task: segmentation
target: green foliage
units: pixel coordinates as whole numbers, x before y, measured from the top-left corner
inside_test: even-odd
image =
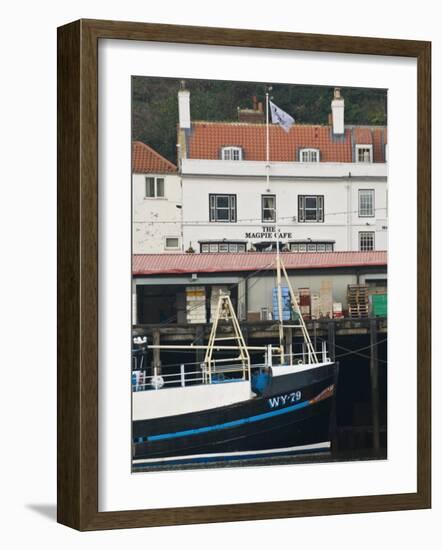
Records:
[[[146,143],[176,164],[176,137],[178,118],[177,94],[180,86],[180,79],[152,77],[132,77],[132,138]],[[186,87],[191,91],[191,120],[224,121],[238,121],[238,108],[251,108],[253,96],[264,103],[267,85],[262,83],[199,80],[186,80]],[[334,87],[285,84],[273,84],[271,94],[275,103],[294,117],[296,123],[327,124]],[[342,87],[341,92],[345,100],[345,124],[387,125],[387,91],[383,89],[353,88]]]

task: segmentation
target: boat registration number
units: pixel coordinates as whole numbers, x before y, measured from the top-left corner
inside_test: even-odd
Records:
[[[298,390],[299,391],[288,393],[290,394],[284,394],[270,398],[268,399],[268,403],[271,409],[285,406],[291,404],[293,404],[301,400],[302,392]]]

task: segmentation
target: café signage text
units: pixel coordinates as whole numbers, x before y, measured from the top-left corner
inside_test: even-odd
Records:
[[[279,231],[277,232],[275,228],[271,226],[263,226],[262,231],[252,232],[245,232],[245,239],[257,239],[255,238],[264,239],[270,239],[274,240],[279,239],[279,240],[284,239],[288,239],[292,238],[292,232],[283,232]]]

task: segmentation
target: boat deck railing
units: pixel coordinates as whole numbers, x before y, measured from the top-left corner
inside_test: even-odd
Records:
[[[153,367],[149,365],[144,354],[135,352],[133,356],[132,385],[133,391],[146,391],[211,384],[215,384],[245,380],[243,364],[236,362],[237,357],[226,358],[209,365],[205,363],[193,363],[169,365],[163,365],[159,367]],[[263,355],[263,361],[251,365],[251,371],[261,368],[281,365],[305,365],[314,364],[309,350],[303,347],[302,352],[281,354],[272,352],[272,348],[271,345]],[[321,350],[316,353],[322,363],[326,363],[331,361],[327,354],[326,343],[322,342]]]
[[[175,367],[169,369],[173,372],[168,372],[168,366],[161,367],[161,371],[153,368],[153,372],[148,374],[147,371],[139,370],[132,372],[132,387],[133,391],[137,391],[158,390],[166,388],[179,387],[184,387],[207,384],[207,366],[202,362],[199,368],[194,366],[192,370],[188,370],[184,364],[180,365],[179,370]],[[225,365],[212,368],[211,381],[212,384],[243,380],[242,374],[243,368],[239,365]]]

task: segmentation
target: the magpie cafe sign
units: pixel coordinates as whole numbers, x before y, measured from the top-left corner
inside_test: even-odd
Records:
[[[272,226],[262,226],[262,231],[252,232],[245,232],[245,239],[257,239],[255,238],[264,239],[279,240],[284,239],[288,239],[292,238],[292,233],[288,232],[284,232],[278,231]]]

